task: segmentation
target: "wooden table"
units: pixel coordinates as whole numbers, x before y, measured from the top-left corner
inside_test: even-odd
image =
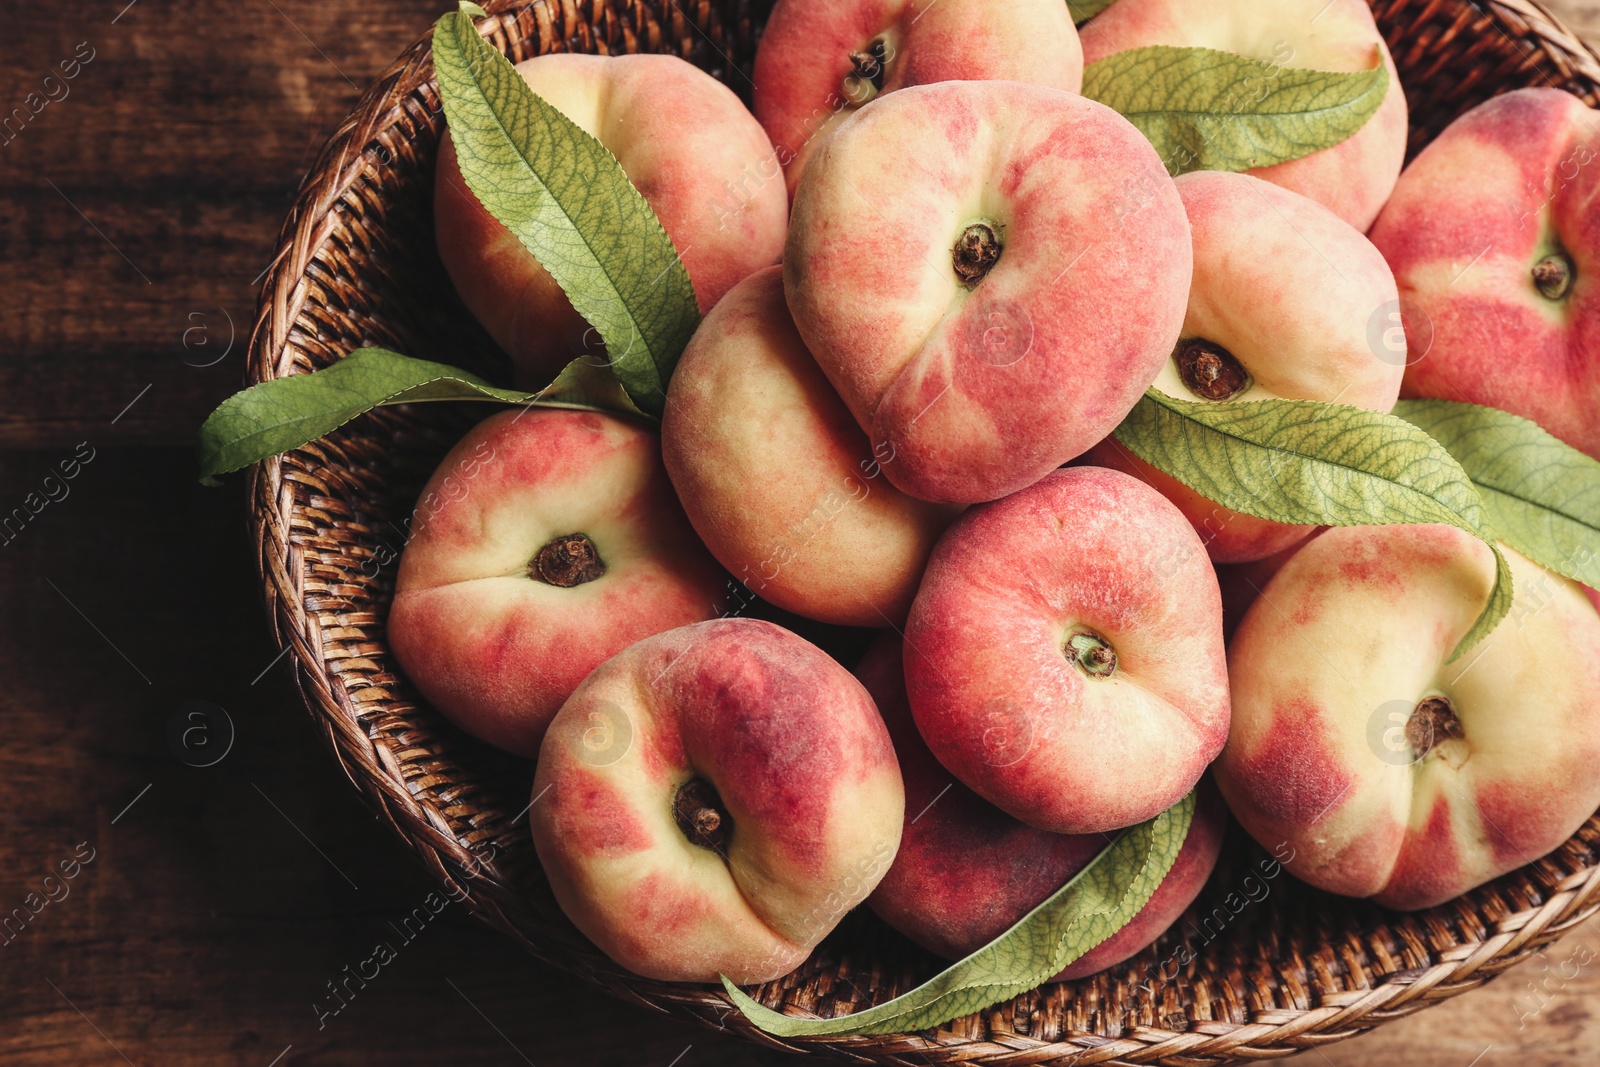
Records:
[[[432,888],[403,849],[372,821],[321,746],[265,631],[243,533],[241,488],[200,489],[189,445],[204,413],[238,385],[255,287],[303,168],[367,82],[445,7],[441,0],[241,0],[228,4],[97,0],[82,5],[6,3],[0,17],[0,111],[21,103],[61,61],[77,58],[76,75],[0,151],[0,514],[36,493],[48,503],[16,536],[0,535],[0,718],[8,731],[0,798],[0,915],[33,908],[26,925],[0,934],[0,1062],[31,1065],[582,1064],[656,1067],[794,1062],[615,1001],[531,960],[464,913],[449,909],[410,941],[396,927]],[[1595,923],[1485,989],[1304,1059],[1338,1065],[1383,1062],[1450,1066],[1590,1063],[1600,1037],[1600,967],[1562,965],[1598,957],[1600,924]],[[314,1005],[381,940],[399,945],[397,957],[336,1015],[321,1020]],[[1600,32],[1600,3],[1558,3],[1577,27]],[[180,760],[182,731],[220,758]]]

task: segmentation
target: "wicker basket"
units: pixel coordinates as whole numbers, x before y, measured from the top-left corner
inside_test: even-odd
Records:
[[[466,405],[422,405],[367,414],[323,441],[261,464],[251,473],[251,519],[268,610],[279,641],[292,647],[296,683],[346,773],[437,878],[460,885],[475,912],[546,960],[624,997],[781,1045],[750,1026],[717,988],[660,984],[625,974],[591,946],[563,917],[541,877],[525,822],[532,769],[462,735],[427,706],[399,673],[384,643],[384,622],[406,517],[436,461],[483,411]],[[1233,913],[1222,901],[1264,854],[1235,829],[1217,873],[1190,913],[1150,949],[1097,977],[1037,991],[930,1032],[792,1042],[785,1046],[893,1063],[1212,1064],[1280,1055],[1338,1040],[1471,989],[1538,950],[1600,908],[1600,816],[1553,854],[1437,909],[1405,915],[1319,893],[1283,875],[1270,883],[1270,896]],[[433,164],[442,117],[426,38],[389,67],[323,149],[288,218],[262,295],[250,351],[249,378],[256,382],[326,366],[359,346],[376,344],[505,376],[505,361],[456,301],[435,253],[430,216]],[[1530,0],[1373,0],[1410,98],[1413,152],[1464,110],[1499,92],[1532,85],[1563,86],[1595,104],[1600,62],[1570,31]],[[495,45],[517,60],[547,51],[670,52],[696,63],[744,92],[757,31],[771,0],[500,0],[481,25]],[[830,1015],[860,1009],[904,991],[937,971],[941,964],[863,912],[853,915],[796,973],[759,989],[758,999],[772,1007]]]

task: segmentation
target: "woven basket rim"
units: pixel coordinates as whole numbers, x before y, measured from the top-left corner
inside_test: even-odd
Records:
[[[305,607],[312,583],[292,533],[306,476],[288,471],[285,457],[272,457],[248,471],[249,524],[269,620],[278,645],[290,648],[295,684],[333,754],[365,799],[441,882],[462,889],[476,913],[550,963],[574,970],[623,999],[729,1030],[772,1047],[882,1062],[1216,1064],[1285,1054],[1348,1037],[1476,987],[1551,942],[1600,910],[1600,864],[1584,867],[1563,878],[1539,905],[1510,913],[1479,939],[1458,941],[1431,966],[1391,972],[1371,987],[1323,997],[1314,1007],[1253,1012],[1248,1023],[1205,1022],[1179,1032],[1141,1027],[1112,1034],[1070,1033],[1052,1042],[1006,1032],[997,1007],[988,1040],[976,1040],[945,1029],[877,1037],[780,1041],[755,1029],[735,1010],[722,989],[651,982],[628,974],[603,959],[575,933],[536,944],[513,921],[475,873],[487,865],[474,834],[459,835],[435,806],[421,802],[401,771],[409,754],[371,732],[348,685],[330,671],[318,615]],[[352,113],[329,138],[301,185],[261,289],[248,357],[249,385],[297,372],[297,339],[316,327],[300,320],[319,290],[314,270],[341,229],[341,214],[358,210],[351,198],[371,169],[376,134],[418,102],[416,82],[431,83],[430,30],[396,59],[363,94]],[[1594,106],[1600,79],[1600,56],[1536,0],[1414,0],[1428,11],[1470,7],[1510,39],[1530,39],[1568,86]],[[548,0],[494,0],[479,30],[503,51],[511,51],[522,31],[515,20]],[[696,30],[716,0],[664,1]],[[598,0],[563,0],[563,7],[593,7]],[[1369,0],[1373,7],[1404,5],[1408,0]]]

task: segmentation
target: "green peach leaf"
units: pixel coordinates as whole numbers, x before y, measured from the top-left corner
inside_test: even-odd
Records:
[[[729,996],[742,1013],[764,1031],[779,1037],[861,1035],[924,1030],[988,1007],[1037,987],[1120,930],[1145,906],[1176,860],[1194,816],[1194,793],[1151,820],[1122,831],[1089,865],[1000,937],[911,991],[863,1011],[828,1019],[786,1016],[758,1004],[724,976],[722,982]]]
[[[367,411],[380,406],[430,401],[467,400],[593,410],[641,416],[607,367],[594,367],[576,359],[546,389],[531,393],[494,387],[475,375],[449,365],[411,358],[380,348],[364,348],[326,368],[260,383],[223,401],[204,422],[198,438],[202,484],[218,485],[217,476],[315,441]]]
[[[659,417],[672,369],[699,320],[698,309],[690,277],[658,218],[605,146],[532,91],[510,62],[478,34],[469,15],[454,11],[441,17],[434,30],[433,55],[444,109],[466,184],[494,218],[506,226],[557,281],[575,308],[599,333],[620,383],[640,409]]]
[[[612,366],[591,362],[587,356],[571,360],[550,384],[518,402],[537,406],[597,411],[634,417],[658,427],[660,421],[638,407],[621,383]]]
[[[1600,463],[1561,441],[1530,420],[1492,408],[1444,400],[1402,400],[1394,413],[1422,429],[1440,443],[1461,465],[1477,487],[1490,523],[1504,541],[1547,568],[1590,587],[1600,587]]]
[[[1075,25],[1080,26],[1110,6],[1115,0],[1067,0],[1067,5]]]
[[[458,7],[460,12],[476,18],[487,17],[487,12],[483,7],[471,0],[460,0]]]
[[[1382,61],[1366,72],[1329,72],[1294,68],[1213,49],[1154,46],[1120,52],[1087,66],[1081,94],[1117,110],[1150,139],[1174,176],[1193,170],[1241,171],[1296,159],[1336,145],[1356,133],[1379,108],[1389,88],[1389,73]]]
[[[1226,509],[1282,523],[1331,526],[1438,523],[1452,525],[1481,538],[1495,550],[1497,582],[1483,613],[1452,654],[1452,662],[1490,633],[1510,609],[1513,594],[1512,577],[1479,493],[1462,467],[1438,442],[1410,423],[1396,416],[1343,405],[1278,399],[1221,403],[1183,401],[1150,389],[1115,432],[1115,439],[1131,452]]]

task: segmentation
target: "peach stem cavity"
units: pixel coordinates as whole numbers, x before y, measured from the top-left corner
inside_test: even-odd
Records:
[[[1532,269],[1532,278],[1535,286],[1541,295],[1550,300],[1557,301],[1564,299],[1570,291],[1576,274],[1575,266],[1565,252],[1556,252],[1544,257]]]
[[[882,91],[889,46],[884,38],[880,37],[872,41],[867,49],[849,52],[851,72],[845,79],[844,90],[847,97],[858,106],[872,100]]]
[[[1459,719],[1448,699],[1441,696],[1432,696],[1424,699],[1416,706],[1405,727],[1406,739],[1417,761],[1421,761],[1445,740],[1464,738],[1464,732]]]
[[[1252,378],[1235,356],[1227,348],[1202,338],[1186,338],[1179,342],[1174,352],[1174,356],[1181,380],[1196,395],[1210,401],[1226,401],[1246,390],[1251,384]]]
[[[1003,247],[1001,240],[993,228],[985,223],[973,223],[966,228],[952,249],[952,261],[954,270],[964,287],[970,290],[978,285],[999,260]]]
[[[529,566],[530,576],[557,587],[571,588],[596,580],[606,572],[606,566],[591,539],[581,532],[556,537],[540,549]]]
[[[673,799],[673,813],[676,824],[692,844],[715,852],[725,857],[727,841],[732,823],[715,788],[705,779],[697,776],[688,780],[678,790]]]
[[[1114,648],[1099,635],[1086,631],[1081,631],[1068,638],[1064,651],[1085,673],[1096,678],[1106,678],[1115,673],[1118,661]]]

